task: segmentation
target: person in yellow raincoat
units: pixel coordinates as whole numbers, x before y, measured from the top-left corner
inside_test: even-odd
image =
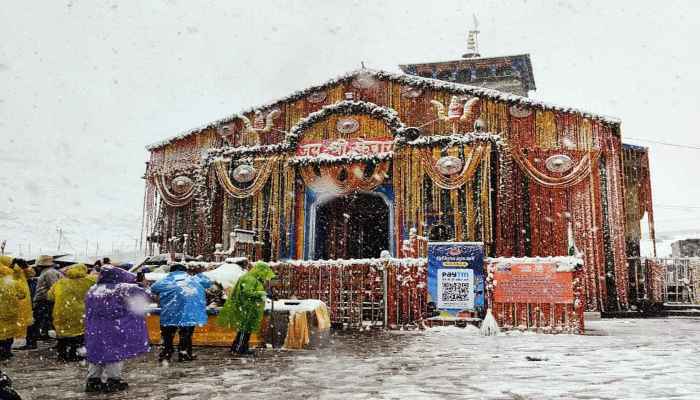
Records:
[[[77,353],[78,348],[82,346],[84,341],[85,322],[85,296],[88,291],[96,282],[96,278],[88,273],[87,267],[83,264],[75,264],[66,269],[65,276],[57,281],[50,289],[48,293],[48,299],[54,302],[53,317],[53,323],[56,331],[58,359],[62,361],[79,361],[83,359]]]
[[[17,332],[19,316],[19,302],[24,296],[24,292],[13,278],[13,270],[6,265],[0,265],[0,361],[7,360],[13,356],[11,351],[15,336]]]
[[[18,258],[12,258],[8,256],[0,256],[0,264],[13,269],[13,278],[20,287],[25,296],[19,301],[19,315],[17,332],[15,338],[27,337],[27,328],[33,324],[32,298],[28,282],[28,280],[37,275],[32,268],[30,268],[25,260]]]

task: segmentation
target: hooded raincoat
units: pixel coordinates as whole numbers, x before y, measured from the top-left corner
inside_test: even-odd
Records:
[[[233,328],[240,332],[252,333],[259,329],[263,318],[266,293],[264,284],[275,276],[274,272],[270,269],[269,265],[263,262],[257,262],[250,271],[241,276],[235,285],[231,294],[222,308],[217,321],[222,327]]]
[[[13,270],[6,266],[0,264],[0,340],[7,340],[15,337],[20,327],[18,324],[19,318],[19,303],[24,297],[24,293],[13,277]]]
[[[27,327],[33,323],[32,301],[30,289],[28,283],[28,279],[36,275],[31,267],[24,270],[18,266],[13,267],[13,278],[19,286],[24,296],[19,302],[18,309],[19,307],[18,330],[18,335],[23,337]],[[11,268],[12,264],[13,258],[8,256],[0,256],[0,265],[6,266]]]
[[[211,280],[202,274],[192,276],[184,271],[176,271],[170,273],[151,286],[151,292],[158,295],[161,310],[160,315],[160,326],[188,326],[205,325],[208,320],[206,309],[206,297],[205,290],[211,286]]]
[[[71,266],[66,270],[65,277],[56,282],[50,289],[48,293],[48,299],[54,302],[53,315],[53,323],[56,330],[57,337],[72,337],[79,336],[84,334],[85,321],[85,296],[91,286],[95,285],[96,279],[88,275],[87,267],[83,264],[76,264]]]
[[[27,327],[33,324],[33,314],[31,293],[28,281],[36,275],[32,268],[23,269],[18,266],[15,266],[13,276],[19,286],[25,297],[19,302],[19,316],[18,325],[20,325],[20,336],[24,336],[25,331]]]
[[[148,296],[144,290],[136,284],[136,275],[112,266],[102,268],[97,284],[91,287],[85,298],[86,315],[85,322],[85,340],[88,362],[95,364],[104,364],[117,362],[131,358],[149,351],[147,330],[145,320],[145,310],[148,300]]]

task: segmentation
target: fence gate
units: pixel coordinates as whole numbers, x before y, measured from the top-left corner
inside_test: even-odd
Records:
[[[665,277],[664,294],[665,303],[695,303],[697,300],[697,294],[700,263],[700,259],[690,258],[671,258],[667,259],[659,259],[660,263],[664,266]]]

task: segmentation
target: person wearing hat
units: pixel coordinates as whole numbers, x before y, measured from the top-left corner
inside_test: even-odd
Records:
[[[58,356],[59,360],[69,362],[83,360],[77,353],[78,348],[82,346],[84,341],[84,331],[85,297],[88,291],[96,282],[96,278],[88,274],[87,266],[83,264],[76,264],[67,268],[65,276],[57,281],[48,292],[48,299],[54,301],[53,316],[53,321],[56,331]]]
[[[62,277],[61,273],[56,269],[52,256],[42,255],[36,259],[35,267],[41,271],[39,275],[33,300],[34,312],[34,319],[36,326],[37,334],[40,339],[49,339],[48,332],[53,329],[52,322],[53,304],[48,298],[48,292],[53,285]]]
[[[223,327],[236,329],[237,335],[231,347],[231,353],[246,355],[251,353],[249,349],[249,341],[251,334],[260,328],[264,313],[266,295],[265,284],[276,276],[267,263],[259,261],[254,264],[251,270],[240,277],[236,283],[231,294],[228,298],[218,317],[217,322]]]
[[[171,265],[169,274],[153,284],[150,289],[152,294],[158,295],[160,308],[160,325],[163,348],[159,356],[160,362],[169,362],[174,350],[174,334],[179,333],[178,362],[190,361],[196,358],[192,353],[192,337],[196,326],[204,326],[208,320],[206,309],[206,299],[205,290],[210,287],[212,283],[210,279],[201,273],[191,275],[187,273],[189,268],[179,262]],[[197,266],[193,264],[191,269],[194,273]]]

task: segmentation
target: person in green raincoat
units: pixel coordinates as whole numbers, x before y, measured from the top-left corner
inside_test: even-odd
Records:
[[[11,351],[13,342],[18,329],[19,313],[19,303],[25,296],[24,292],[20,286],[13,278],[13,270],[7,266],[0,264],[0,361],[6,360],[12,357]]]
[[[83,264],[76,264],[67,268],[65,276],[57,281],[50,289],[48,293],[48,299],[54,302],[53,317],[53,323],[56,331],[58,356],[60,361],[79,361],[83,358],[77,355],[77,349],[83,345],[85,328],[85,296],[88,291],[96,282],[96,278],[88,273],[87,267]]]
[[[231,352],[235,354],[251,354],[248,343],[252,333],[260,329],[263,317],[266,295],[265,284],[275,276],[268,264],[260,261],[255,263],[251,270],[240,277],[236,283],[231,293],[218,316],[218,324],[224,327],[236,329],[237,333],[236,338],[231,347]]]

